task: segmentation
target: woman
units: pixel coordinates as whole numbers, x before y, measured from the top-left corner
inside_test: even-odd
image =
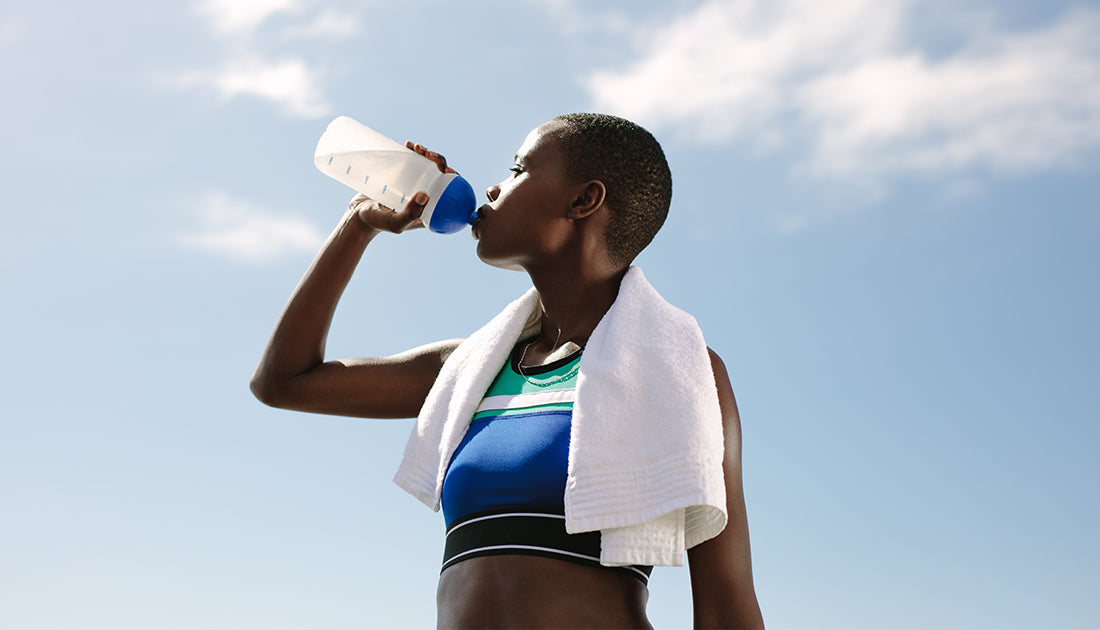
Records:
[[[448,522],[447,557],[437,591],[439,627],[650,627],[645,613],[647,568],[609,558],[609,541],[630,528],[571,529],[579,508],[566,508],[571,493],[584,493],[573,481],[580,408],[599,409],[598,358],[590,340],[644,350],[647,339],[603,342],[630,326],[606,324],[612,309],[628,309],[619,291],[649,291],[642,275],[629,265],[662,226],[671,198],[671,179],[661,148],[648,132],[628,121],[606,115],[574,114],[559,117],[531,131],[517,153],[509,178],[490,188],[473,229],[479,257],[490,265],[527,272],[535,288],[525,303],[533,316],[507,338],[482,331],[460,348],[461,340],[442,341],[388,357],[325,362],[324,343],[335,307],[367,244],[380,233],[416,229],[428,195],[419,192],[406,207],[394,212],[358,195],[289,300],[252,379],[253,392],[267,405],[303,411],[373,418],[420,417],[401,472],[422,464],[425,487],[421,493],[414,482],[399,483],[434,507],[441,503]],[[732,389],[722,360],[704,344],[691,360],[705,373],[701,405],[713,407],[717,432],[699,428],[717,455],[719,500],[705,514],[720,514],[719,525],[693,537],[690,511],[686,544],[679,538],[670,554],[651,556],[630,547],[618,558],[673,558],[653,563],[677,564],[676,550],[687,547],[696,627],[761,627],[763,623],[753,586],[740,463],[740,425]],[[474,414],[434,419],[432,409],[457,408],[449,399],[455,395],[483,401]],[[440,451],[436,435],[453,435],[440,462],[419,462],[417,451]],[[602,432],[623,437],[639,433],[628,418]],[[448,170],[443,157],[411,143],[409,147]],[[506,360],[485,359],[491,344],[506,345]],[[468,375],[478,361],[486,364],[480,382]],[[607,413],[585,415],[584,426],[596,426]],[[649,364],[637,371],[641,378],[665,368]],[[491,399],[508,401],[501,410],[484,406]],[[522,519],[493,530],[494,519]],[[538,544],[518,544],[511,537],[523,535]]]

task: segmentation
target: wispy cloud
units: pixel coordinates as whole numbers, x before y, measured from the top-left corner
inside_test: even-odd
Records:
[[[752,0],[736,2],[709,2],[665,26],[657,27],[636,41],[642,42],[641,58],[626,69],[594,71],[585,82],[599,108],[621,112],[655,126],[675,126],[697,140],[724,141],[736,136],[756,134],[762,124],[773,125],[788,106],[790,84],[802,77],[826,71],[830,63],[850,63],[882,48],[898,29],[901,3],[896,0],[839,0],[832,2],[809,2],[801,0]]]
[[[318,48],[352,35],[360,29],[360,22],[355,15],[331,9],[316,9],[311,6],[303,6],[296,0],[203,0],[193,7],[222,51],[223,62],[218,67],[181,72],[170,83],[177,86],[212,90],[225,102],[240,97],[258,98],[274,104],[289,114],[306,118],[322,118],[333,110],[325,95],[326,72],[323,66],[311,61]],[[264,53],[269,49],[278,50],[276,54]]]
[[[228,36],[249,34],[271,16],[281,12],[291,11],[297,8],[297,2],[293,0],[204,0],[196,5],[196,10],[207,22],[216,33]]]
[[[796,172],[824,179],[864,178],[917,170],[955,172],[969,168],[1018,172],[1053,168],[1077,161],[1100,144],[1100,11],[1086,9],[1072,10],[1050,25],[1023,33],[983,29],[947,56],[922,49],[904,26],[913,4],[906,0],[743,0],[732,2],[709,1],[669,24],[651,29],[641,41],[640,59],[625,68],[592,72],[584,81],[597,108],[618,113],[701,142],[745,141],[762,146],[792,146],[796,140],[810,145]]]
[[[329,9],[323,11],[309,19],[288,26],[283,33],[286,38],[337,40],[349,37],[361,31],[361,24],[357,16]]]
[[[266,263],[285,256],[315,251],[324,240],[324,235],[311,223],[298,217],[277,214],[222,192],[210,192],[195,200],[187,209],[197,224],[177,237],[175,242],[184,247],[251,263]]]
[[[874,57],[807,82],[798,89],[797,101],[805,118],[817,126],[817,140],[812,169],[819,174],[845,176],[861,170],[911,170],[958,169],[975,166],[997,171],[1021,172],[1045,169],[1071,163],[1100,142],[1100,11],[1077,11],[1047,29],[1021,34],[991,34],[950,58],[933,61],[919,53]]]
[[[253,96],[279,104],[289,113],[306,118],[322,117],[331,111],[331,106],[324,100],[322,83],[317,72],[301,59],[290,59],[274,62],[269,62],[257,57],[235,59],[215,72],[195,75],[194,81],[207,84],[215,89],[224,100],[230,100],[239,96]]]

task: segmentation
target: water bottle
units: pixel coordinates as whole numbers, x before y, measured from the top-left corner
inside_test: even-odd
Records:
[[[342,115],[331,122],[319,140],[315,153],[315,165],[324,173],[389,208],[400,210],[417,191],[426,191],[430,198],[421,216],[423,223],[434,233],[454,233],[477,220],[476,197],[469,183],[455,173],[441,173],[436,163],[358,122]]]

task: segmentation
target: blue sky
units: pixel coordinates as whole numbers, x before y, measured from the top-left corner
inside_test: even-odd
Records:
[[[0,627],[21,629],[274,629],[432,626],[443,522],[390,482],[411,424],[310,416],[264,408],[249,395],[247,381],[282,304],[353,194],[312,167],[313,147],[329,119],[347,114],[397,139],[411,139],[438,149],[480,190],[504,177],[528,130],[561,112],[598,110],[634,118],[663,141],[676,186],[669,222],[639,263],[667,299],[693,313],[729,368],[743,417],[745,478],[759,600],[772,628],[1100,628],[1099,432],[1100,200],[1100,7],[1090,2],[839,0],[623,2],[309,2],[302,0],[83,3],[46,0],[0,6],[0,171],[6,195],[0,239],[0,354]],[[527,287],[524,276],[479,264],[470,237],[419,232],[375,241],[339,309],[328,344],[331,357],[383,354],[471,332]],[[666,567],[653,575],[649,611],[658,628],[690,625],[688,572]]]

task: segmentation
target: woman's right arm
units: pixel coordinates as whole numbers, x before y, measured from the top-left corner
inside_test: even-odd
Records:
[[[251,381],[251,390],[260,401],[273,407],[308,412],[374,418],[403,418],[417,415],[444,362],[461,340],[453,340],[427,345],[390,357],[324,361],[325,341],[338,302],[368,243],[383,230],[396,233],[422,226],[418,219],[427,202],[426,193],[418,193],[402,211],[392,211],[361,195],[354,198],[340,223],[328,239],[293,293],[277,323]]]

